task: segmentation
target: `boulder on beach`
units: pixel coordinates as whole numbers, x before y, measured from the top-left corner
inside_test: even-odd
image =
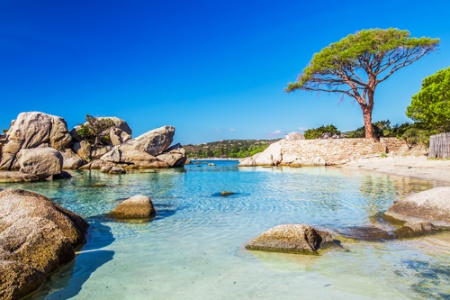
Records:
[[[0,299],[21,299],[34,291],[42,285],[49,275],[60,266],[69,262],[75,257],[75,248],[85,243],[85,234],[89,225],[79,216],[55,204],[49,199],[36,193],[23,190],[6,189],[0,192]]]
[[[156,214],[153,204],[149,196],[142,195],[136,195],[123,201],[116,206],[108,215],[108,217],[119,219],[147,219],[154,218]]]
[[[0,170],[11,170],[19,168],[17,157],[20,150],[41,147],[39,146],[51,147],[55,149],[63,149],[69,147],[73,143],[65,121],[63,118],[39,112],[25,112],[19,114],[16,120],[12,122],[10,129],[7,131],[2,149],[0,164]]]
[[[280,225],[272,228],[266,231],[246,245],[246,249],[251,250],[256,250],[291,253],[304,254],[317,254],[319,249],[324,249],[333,245],[334,243],[332,237],[328,232],[317,230],[308,225],[302,224],[289,224],[285,225]]]

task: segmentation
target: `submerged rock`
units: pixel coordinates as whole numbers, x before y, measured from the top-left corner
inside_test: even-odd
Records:
[[[132,197],[123,201],[111,211],[108,215],[109,217],[119,219],[148,219],[156,217],[156,212],[154,208],[153,204],[150,198],[146,196],[142,195],[136,195]]]
[[[79,216],[55,204],[49,199],[39,194],[27,191],[7,189],[0,192],[0,299],[20,299],[26,296],[41,286],[49,275],[62,265],[72,260],[75,256],[75,247],[79,246],[85,242],[85,234],[89,225]]]
[[[317,254],[319,249],[324,249],[333,245],[334,245],[333,239],[329,233],[324,231],[319,231],[308,225],[302,224],[289,224],[287,225],[281,225],[274,227],[263,233],[246,245],[246,249],[251,250],[256,250],[291,253],[306,254]]]

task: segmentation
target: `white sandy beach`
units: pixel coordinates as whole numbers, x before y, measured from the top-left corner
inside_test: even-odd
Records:
[[[386,157],[365,158],[352,161],[342,166],[342,167],[346,168],[359,169],[380,172],[389,174],[413,177],[423,179],[450,182],[450,160],[442,160],[428,159],[424,156],[390,156]]]

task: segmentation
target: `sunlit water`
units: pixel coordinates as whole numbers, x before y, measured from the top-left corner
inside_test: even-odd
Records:
[[[32,299],[310,299],[432,299],[450,299],[450,234],[443,234],[419,239],[382,242],[358,242],[341,238],[343,249],[334,249],[317,256],[258,252],[245,250],[244,246],[250,240],[273,226],[290,223],[305,223],[334,232],[350,226],[368,225],[375,220],[374,216],[387,209],[395,198],[444,184],[373,173],[366,173],[335,168],[238,168],[235,161],[215,161],[216,166],[190,165],[181,170],[162,170],[155,173],[137,173],[122,175],[108,175],[97,172],[76,172],[71,180],[26,184],[0,185],[0,188],[19,187],[42,193],[67,208],[83,216],[91,225],[87,244],[82,248],[75,261],[54,274]],[[123,223],[110,220],[104,216],[120,201],[136,194],[151,196],[158,216],[150,223]],[[226,197],[219,196],[221,191],[232,191],[237,194]]]

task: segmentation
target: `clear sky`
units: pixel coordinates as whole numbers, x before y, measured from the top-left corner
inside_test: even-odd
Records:
[[[287,94],[283,91],[289,81],[294,81],[316,52],[347,35],[362,29],[392,27],[409,30],[412,36],[440,38],[441,44],[438,50],[396,73],[378,87],[375,96],[374,121],[388,119],[394,124],[407,121],[405,110],[413,95],[420,90],[422,79],[450,65],[450,0],[315,1],[231,0],[223,1],[81,0],[73,1],[51,0],[0,0],[0,129],[6,129],[21,111],[40,111],[64,117],[70,128],[84,121],[85,115],[120,117],[128,122],[135,136],[164,125],[176,126],[175,142],[198,143],[227,139],[261,139],[282,137],[286,133],[331,124],[343,131],[352,130],[363,125],[362,114],[358,105],[350,99],[340,102],[339,95],[324,93],[320,94],[301,91]]]

